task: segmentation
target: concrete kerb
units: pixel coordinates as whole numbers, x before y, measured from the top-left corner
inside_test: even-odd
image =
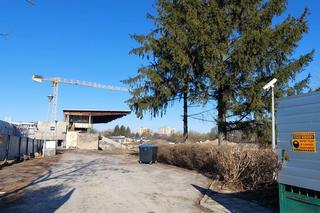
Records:
[[[258,212],[263,212],[265,213],[272,212],[272,210],[263,207],[258,204],[258,203],[242,199],[238,197],[233,197],[231,192],[226,191],[224,192],[214,193],[215,189],[214,186],[214,182],[212,182],[206,192],[202,199],[200,201],[200,206],[209,210],[216,213],[232,213],[236,212],[237,213]]]
[[[200,204],[200,206],[213,212],[218,213],[229,213],[230,211],[220,204],[212,199],[211,198],[210,196],[212,188],[213,188],[213,181],[209,186],[199,204]]]

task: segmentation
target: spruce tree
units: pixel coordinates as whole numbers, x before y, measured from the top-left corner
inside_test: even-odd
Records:
[[[294,58],[293,53],[302,37],[308,30],[307,19],[308,10],[306,10],[298,17],[289,16],[281,22],[274,20],[286,11],[287,0],[248,0],[244,1],[222,0],[159,0],[156,7],[158,16],[149,16],[154,22],[157,29],[146,35],[136,35],[132,37],[142,45],[130,52],[148,60],[149,64],[140,68],[137,76],[126,81],[131,87],[132,96],[128,103],[138,116],[142,117],[144,112],[149,111],[154,116],[164,114],[168,105],[177,99],[184,99],[184,117],[186,121],[188,116],[187,105],[192,102],[209,104],[213,101],[217,111],[217,122],[219,141],[220,143],[227,138],[227,132],[236,130],[251,131],[262,135],[269,119],[271,101],[270,94],[261,88],[274,77],[278,79],[275,90],[276,98],[288,95],[299,94],[307,88],[310,74],[297,83],[296,77],[313,58],[313,51]]]
[[[120,134],[120,129],[119,125],[116,125],[115,127],[112,135],[115,136],[119,136]]]
[[[313,50],[294,59],[292,55],[303,35],[308,31],[308,27],[306,18],[308,13],[307,9],[297,18],[290,15],[280,23],[274,24],[274,18],[285,12],[287,4],[287,0],[268,0],[228,1],[208,0],[202,2],[202,11],[200,19],[202,20],[203,26],[199,35],[201,39],[201,63],[203,67],[203,74],[208,78],[207,100],[211,99],[216,102],[217,115],[217,123],[220,143],[225,139],[228,131],[237,130],[256,130],[263,127],[269,112],[271,104],[270,94],[262,89],[263,85],[273,78],[277,78],[275,93],[276,98],[301,92],[307,87],[310,75],[299,82],[295,82],[296,75],[312,60]]]
[[[126,127],[123,125],[121,125],[119,131],[119,136],[125,136],[126,134]]]
[[[142,46],[132,49],[131,53],[148,60],[149,64],[140,68],[136,77],[123,81],[131,86],[132,97],[128,101],[131,108],[139,118],[142,118],[145,112],[151,112],[151,116],[162,116],[166,110],[169,103],[173,104],[175,100],[183,100],[183,116],[184,142],[188,137],[188,105],[196,101],[199,89],[201,85],[197,82],[202,78],[198,75],[195,61],[196,59],[195,51],[197,47],[197,37],[193,33],[194,29],[197,29],[200,25],[199,19],[194,19],[198,11],[196,5],[198,3],[192,0],[180,1],[173,1],[159,0],[156,6],[158,16],[156,17],[149,14],[148,16],[154,23],[157,28],[147,35],[135,35],[131,36]],[[195,20],[192,23],[191,19]]]
[[[129,126],[127,128],[126,126],[125,135],[123,136],[130,137],[131,137],[132,133],[131,135],[131,130]]]

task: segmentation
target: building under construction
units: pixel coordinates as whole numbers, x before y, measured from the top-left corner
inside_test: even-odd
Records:
[[[41,121],[37,123],[37,130],[34,137],[47,141],[54,141],[58,147],[69,148],[98,149],[98,136],[91,135],[89,130],[92,129],[92,125],[95,124],[108,123],[116,119],[124,116],[130,114],[130,111],[108,110],[81,110],[75,109],[63,110],[64,117],[64,121],[58,121],[56,116],[57,112],[58,94],[58,88],[60,84],[66,84],[76,86],[82,86],[111,91],[117,91],[128,92],[127,88],[116,86],[100,84],[99,83],[68,79],[57,77],[51,78],[47,78],[40,75],[33,75],[32,80],[40,83],[44,82],[48,82],[52,83],[53,89],[53,94],[48,96],[48,98],[50,103],[51,121]]]
[[[47,121],[42,121],[38,122],[37,129],[35,136],[36,139],[47,140],[52,140],[57,141],[57,146],[63,148],[75,148],[94,149],[98,149],[98,135],[90,133],[90,129],[92,129],[94,124],[99,124],[108,123],[114,120],[130,114],[130,111],[126,110],[91,110],[87,109],[83,110],[77,109],[67,109],[63,110],[63,114],[64,120],[55,122]]]

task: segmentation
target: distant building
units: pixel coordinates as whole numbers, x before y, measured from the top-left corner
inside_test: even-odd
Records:
[[[37,123],[35,122],[9,122],[17,128],[20,133],[20,135],[24,137],[35,138],[35,134],[37,131]]]
[[[145,135],[150,135],[151,134],[151,130],[150,129],[145,127],[142,127],[138,129],[137,132],[140,136]]]
[[[176,131],[175,128],[172,128],[168,126],[163,126],[165,127],[160,127],[158,133],[161,135],[165,135],[169,136],[173,134],[175,134]]]

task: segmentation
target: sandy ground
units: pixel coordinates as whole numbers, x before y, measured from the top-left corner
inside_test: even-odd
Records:
[[[19,198],[21,189],[25,188],[32,184],[34,180],[42,174],[47,171],[51,164],[59,159],[59,156],[60,155],[48,158],[41,158],[24,161],[19,163],[15,163],[9,166],[5,166],[0,169],[0,204],[3,202],[1,202],[6,196],[6,200],[14,200]],[[1,204],[0,207],[1,209]]]
[[[171,212],[175,213],[182,212],[203,212],[198,206],[198,202],[204,192],[200,189],[206,189],[210,181],[205,177],[195,172],[161,164],[138,164],[136,156],[126,154],[118,155],[103,154],[95,152],[67,152],[60,156],[59,160],[53,163],[48,170],[35,180],[25,190],[21,199],[10,203],[1,208],[1,212],[102,212]]]

